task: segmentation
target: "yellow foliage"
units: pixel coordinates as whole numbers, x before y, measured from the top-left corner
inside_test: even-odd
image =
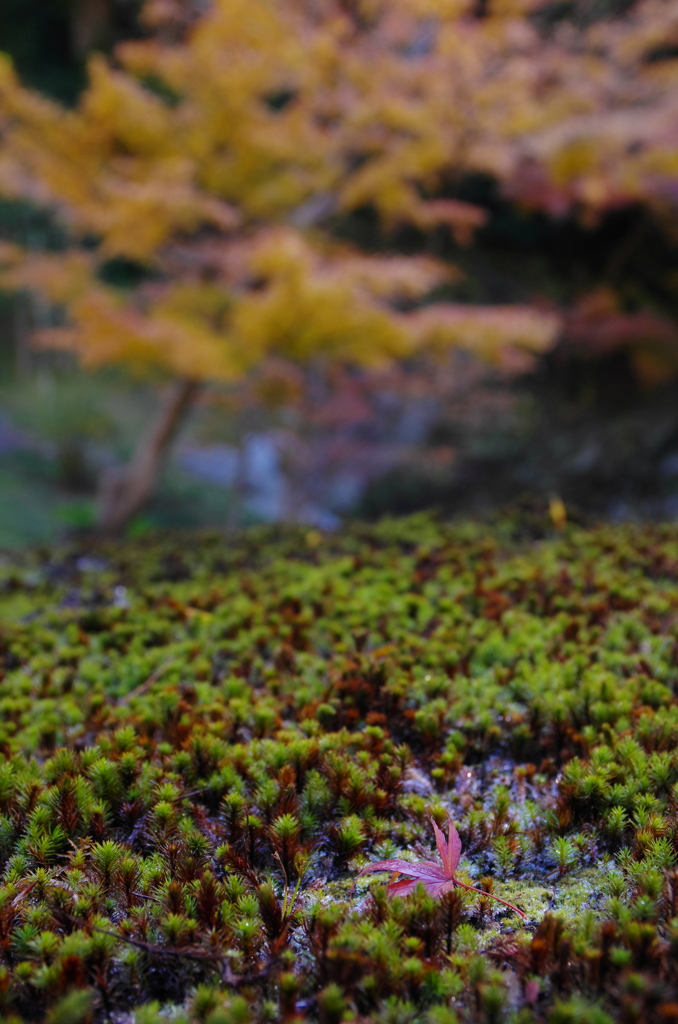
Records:
[[[368,206],[377,211],[386,227],[410,222],[426,232],[444,224],[465,245],[484,222],[484,210],[451,199],[433,199],[442,184],[470,172],[489,174],[517,201],[559,213],[576,208],[585,220],[620,202],[642,201],[662,209],[662,180],[676,174],[677,61],[659,70],[644,59],[649,49],[662,44],[662,24],[678,34],[678,0],[640,0],[627,22],[613,21],[578,33],[541,35],[529,17],[542,0],[492,0],[483,18],[474,17],[472,0],[268,0],[215,0],[180,43],[153,37],[119,46],[114,64],[97,55],[88,62],[88,85],[75,110],[66,110],[23,87],[6,60],[0,61],[0,192],[52,206],[71,231],[71,250],[56,256],[0,250],[0,274],[8,285],[34,288],[66,308],[71,326],[42,340],[74,349],[90,365],[111,361],[152,363],[196,378],[232,378],[272,355],[301,360],[321,355],[372,364],[425,346],[462,345],[490,359],[500,359],[502,347],[543,352],[559,329],[556,316],[525,308],[488,309],[439,304],[404,313],[401,304],[415,305],[453,272],[433,261],[360,255],[326,241],[321,230],[324,218]],[[136,261],[153,273],[141,287],[123,293],[102,284],[101,269],[112,256]],[[182,14],[175,0],[148,0],[148,24],[173,24]]]
[[[570,144],[564,146],[555,153],[550,163],[551,176],[556,185],[562,185],[574,178],[582,176],[596,169],[599,163],[600,156],[592,139],[588,138],[574,139]]]
[[[110,155],[114,155],[116,150],[122,154],[133,154],[138,158],[148,157],[155,160],[170,156],[181,156],[181,151],[177,149],[177,140],[173,133],[173,121],[170,111],[164,103],[127,74],[114,71],[101,55],[90,58],[88,66],[89,87],[84,96],[81,106],[81,114],[84,121],[92,125],[105,126]]]

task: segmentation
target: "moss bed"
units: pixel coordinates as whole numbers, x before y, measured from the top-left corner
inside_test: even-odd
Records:
[[[1,1021],[258,1024],[270,1021],[378,1021],[384,1024],[545,1021],[558,1024],[678,1021],[678,526],[575,528],[537,541],[522,539],[511,519],[483,529],[419,516],[324,537],[304,530],[256,530],[237,537],[186,536],[43,551],[5,559],[0,566],[0,1010]],[[489,898],[459,889],[436,901],[421,888],[405,899],[386,897],[387,875],[355,876],[376,859],[432,857],[431,816],[442,825],[451,815],[465,845],[458,877],[521,907],[526,920]]]

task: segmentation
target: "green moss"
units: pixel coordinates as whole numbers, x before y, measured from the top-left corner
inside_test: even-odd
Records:
[[[98,1021],[138,1006],[138,1023],[179,1015],[188,1021],[351,1020],[461,1022],[662,1018],[678,998],[677,956],[678,880],[678,528],[658,526],[573,530],[532,547],[521,547],[501,523],[493,536],[419,516],[325,538],[299,530],[257,529],[237,537],[180,537],[34,552],[4,560],[0,573],[0,851],[0,1010],[8,1019],[59,1020],[72,1007]],[[390,902],[379,879],[354,881],[361,866],[380,858],[431,858],[430,816],[442,824],[451,813],[465,843],[460,878],[523,908],[525,923],[495,901],[460,889],[436,902],[424,892]]]

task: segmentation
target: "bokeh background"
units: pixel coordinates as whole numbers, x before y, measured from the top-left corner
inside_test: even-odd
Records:
[[[355,70],[354,95],[342,98],[327,153],[351,153],[351,188],[366,166],[390,170],[351,202],[342,181],[320,189],[324,151],[311,139],[304,174],[318,178],[285,206],[256,204],[245,183],[207,186],[207,157],[194,157],[186,136],[174,140],[195,161],[190,185],[243,211],[239,225],[168,222],[164,236],[144,252],[124,248],[144,219],[130,220],[118,249],[109,246],[111,226],[69,190],[68,159],[75,181],[102,135],[100,169],[144,163],[144,186],[166,188],[159,156],[125,130],[125,118],[141,117],[123,81],[125,75],[174,117],[199,106],[198,93],[183,92],[144,61],[148,46],[185,54],[210,17],[222,28],[213,45],[215,109],[229,93],[217,62],[245,43],[227,22],[241,4],[120,0],[4,0],[0,7],[0,47],[9,57],[0,91],[0,242],[4,245],[0,297],[0,547],[17,547],[96,527],[101,476],[130,459],[157,420],[177,375],[191,379],[208,317],[211,345],[233,325],[216,317],[205,288],[268,302],[267,280],[226,281],[209,261],[260,232],[289,229],[370,258],[432,260],[451,269],[448,280],[391,303],[396,317],[444,304],[455,325],[434,351],[425,344],[374,364],[358,356],[373,345],[374,334],[365,326],[354,357],[321,343],[297,359],[305,315],[319,322],[316,306],[298,316],[285,336],[233,375],[205,370],[161,457],[157,485],[119,528],[125,531],[292,520],[331,530],[348,517],[408,512],[436,505],[446,514],[483,514],[515,502],[583,518],[676,518],[678,505],[678,5],[670,1],[566,0],[440,4],[403,4],[402,21],[393,26],[374,3],[289,3],[289,22],[313,33],[339,23],[356,37],[336,44],[340,64],[344,46],[396,67],[378,98]],[[88,289],[100,284],[146,316],[200,265],[199,292],[181,340],[181,368],[123,345],[124,323],[115,338],[115,358],[101,358],[103,327],[81,318],[72,290],[48,276],[42,257],[66,261],[74,254],[88,262]],[[290,166],[302,117],[320,119],[308,82],[289,56],[291,86],[259,86],[268,106],[251,175],[275,153]],[[484,117],[482,142],[462,153],[458,120],[432,171],[425,162],[396,166],[393,122],[418,154],[427,140],[405,119],[403,95],[412,87],[412,68],[432,138],[461,116],[463,85],[471,127]],[[505,327],[513,310],[531,309],[554,325],[538,344]],[[490,351],[476,322],[459,326],[460,308],[500,317]],[[441,78],[437,68],[447,31],[462,24],[464,36]],[[390,213],[384,197],[399,174],[408,194]],[[83,148],[61,144],[79,116]],[[72,344],[57,336],[74,318],[81,333]],[[448,90],[427,106],[429,79]],[[61,180],[49,161],[58,150]],[[363,134],[369,95],[369,138]],[[254,345],[249,325],[242,346]]]

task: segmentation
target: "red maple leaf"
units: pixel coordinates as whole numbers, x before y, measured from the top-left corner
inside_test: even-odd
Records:
[[[492,894],[460,881],[455,876],[462,849],[461,841],[455,826],[450,818],[448,822],[448,841],[434,820],[432,821],[442,865],[434,861],[422,861],[411,863],[401,859],[392,859],[371,864],[360,871],[359,876],[378,871],[390,871],[395,874],[388,886],[388,895],[405,896],[413,892],[417,884],[421,882],[428,893],[435,897],[440,897],[453,890],[455,886],[481,894],[503,904],[522,917],[526,917],[525,913],[506,901]],[[397,874],[409,876],[401,880],[394,880]]]

